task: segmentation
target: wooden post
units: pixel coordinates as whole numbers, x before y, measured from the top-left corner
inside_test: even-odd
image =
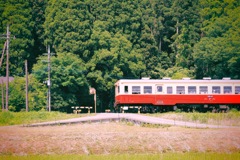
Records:
[[[28,106],[28,71],[27,60],[25,60],[25,69],[26,83],[26,111],[27,113],[29,109]]]
[[[96,113],[97,113],[96,108],[96,91],[95,89],[94,100],[95,112]]]
[[[3,112],[5,108],[4,105],[4,85],[3,80],[1,80],[1,84],[2,94],[2,110]]]
[[[88,114],[90,114],[90,107],[88,107]]]
[[[97,112],[96,107],[96,89],[94,88],[89,88],[89,94],[94,94],[94,101],[95,113]]]
[[[138,107],[138,114],[140,114],[140,111],[141,107]]]

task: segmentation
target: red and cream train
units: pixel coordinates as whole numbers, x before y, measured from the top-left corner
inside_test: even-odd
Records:
[[[240,80],[233,80],[229,78],[225,78],[216,80],[207,77],[200,80],[193,80],[189,78],[184,78],[180,80],[173,80],[170,78],[164,78],[159,80],[146,78],[138,79],[124,79],[118,80],[115,84],[115,106],[120,107],[126,107],[124,108],[132,107],[141,106],[142,110],[144,107],[153,107],[158,110],[159,108],[163,109],[170,108],[175,108],[181,106],[201,106],[204,108],[218,108],[226,109],[229,105],[233,105],[237,106],[240,105]]]

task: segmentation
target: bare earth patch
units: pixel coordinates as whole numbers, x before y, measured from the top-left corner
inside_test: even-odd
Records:
[[[18,155],[35,154],[113,154],[136,153],[152,153],[175,152],[227,152],[225,153],[240,151],[240,128],[222,129],[204,129],[186,128],[173,126],[166,128],[149,128],[137,126],[130,126],[123,123],[113,122],[108,123],[77,124],[71,125],[53,126],[39,127],[32,127],[10,126],[0,127],[0,154],[14,154]]]

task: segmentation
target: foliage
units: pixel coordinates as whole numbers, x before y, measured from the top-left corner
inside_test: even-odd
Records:
[[[14,81],[10,82],[9,87],[9,110],[18,112],[21,111],[25,111],[26,107],[26,88],[25,77],[16,77],[15,76]],[[29,106],[29,111],[36,111],[40,110],[46,106],[46,97],[45,92],[46,94],[46,88],[33,77],[30,74],[29,78],[28,91],[28,97],[29,101],[28,108]],[[2,102],[2,98],[0,101],[1,102]]]
[[[29,84],[28,89],[29,95],[28,100],[29,98],[29,110],[32,111],[37,111],[41,110],[46,107],[46,94],[47,90],[43,83],[39,82],[34,76],[30,75],[29,76]]]
[[[11,39],[10,46],[10,76],[24,76],[24,60],[28,59],[29,65],[29,70],[32,74],[33,65],[38,63],[39,56],[45,52],[45,46],[51,45],[54,52],[59,53],[70,53],[77,56],[76,60],[80,59],[85,66],[84,73],[89,85],[97,89],[98,95],[98,104],[103,110],[112,106],[114,98],[114,83],[121,78],[139,78],[147,76],[154,79],[158,79],[167,76],[177,80],[184,77],[201,78],[207,76],[214,78],[231,77],[234,79],[238,79],[240,75],[240,71],[239,67],[240,63],[240,19],[238,15],[240,14],[240,5],[239,1],[229,0],[193,0],[195,1],[185,0],[162,1],[156,0],[129,1],[107,0],[89,0],[81,1],[71,0],[67,1],[63,0],[32,0],[28,1],[0,0],[0,33],[6,33],[6,27],[9,23],[11,35],[15,35],[17,39]],[[54,93],[55,108],[59,108],[76,104],[76,98],[68,88],[73,86],[65,80],[59,91],[53,85]],[[45,72],[47,71],[41,70],[41,77],[36,78],[39,82],[46,81]],[[5,64],[5,59],[0,71],[0,75],[5,75]],[[0,46],[3,46],[5,40],[0,38]],[[68,96],[68,102],[65,100]]]
[[[11,84],[10,82],[9,91],[10,91],[9,96],[9,110],[12,111],[18,111],[18,113],[22,109],[26,108],[25,101],[25,79],[23,78],[19,78],[21,77],[17,78],[17,76]]]
[[[239,69],[235,68],[236,65],[239,65],[240,51],[239,43],[240,28],[239,24],[240,20],[239,15],[240,11],[240,4],[234,1],[225,1],[223,4],[220,0],[218,1],[212,1],[209,3],[204,2],[206,1],[201,2],[202,6],[204,7],[201,13],[204,18],[202,32],[203,30],[204,37],[195,45],[194,50],[194,57],[195,61],[197,78],[206,76],[210,76],[214,78],[221,78],[225,76],[235,78],[239,78]]]
[[[81,59],[79,59],[76,55],[69,53],[58,53],[56,57],[51,57],[51,100],[53,109],[57,110],[69,111],[71,108],[71,106],[77,106],[81,105],[83,101],[87,98],[88,94],[88,89],[89,89],[87,81],[85,75],[86,70],[84,64]],[[47,62],[46,57],[40,57],[38,62],[33,68],[33,75],[38,81],[42,82],[46,82],[48,78],[47,74],[48,74],[47,68],[48,66]]]
[[[153,124],[145,123],[141,123],[141,127],[152,128],[167,128],[171,127],[171,125],[165,124]]]
[[[33,39],[33,35],[31,31],[34,25],[34,21],[32,19],[31,9],[31,5],[29,1],[20,1],[16,2],[15,0],[10,0],[5,3],[1,4],[2,9],[1,20],[1,28],[0,32],[5,33],[6,35],[6,31],[7,25],[9,25],[11,36],[12,36],[10,46],[10,64],[10,68],[11,74],[19,76],[23,76],[24,75],[24,71],[22,66],[24,66],[24,60],[28,58],[31,54],[34,41]],[[5,73],[5,67],[1,67],[1,74]],[[16,39],[12,39],[15,35]]]

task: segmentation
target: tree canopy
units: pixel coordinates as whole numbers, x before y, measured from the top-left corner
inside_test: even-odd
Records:
[[[50,45],[57,56],[52,58],[52,75],[53,81],[52,86],[53,92],[52,101],[55,108],[64,110],[72,105],[80,105],[88,95],[88,86],[94,87],[97,91],[99,111],[112,106],[114,99],[114,83],[121,78],[133,78],[149,77],[157,79],[167,76],[174,78],[190,77],[200,79],[205,76],[214,78],[231,77],[235,79],[240,79],[240,7],[240,2],[232,0],[175,0],[171,1],[163,0],[136,0],[132,1],[116,0],[57,0],[32,0],[28,1],[0,0],[0,32],[6,35],[6,26],[10,24],[10,31],[17,39],[11,39],[10,46],[10,76],[24,76],[24,61],[28,60],[30,73],[41,83],[46,80],[46,64],[42,63],[43,57],[39,56],[46,52],[45,46]],[[1,75],[5,76],[5,60],[0,70]],[[5,39],[0,39],[0,47],[4,44]]]

